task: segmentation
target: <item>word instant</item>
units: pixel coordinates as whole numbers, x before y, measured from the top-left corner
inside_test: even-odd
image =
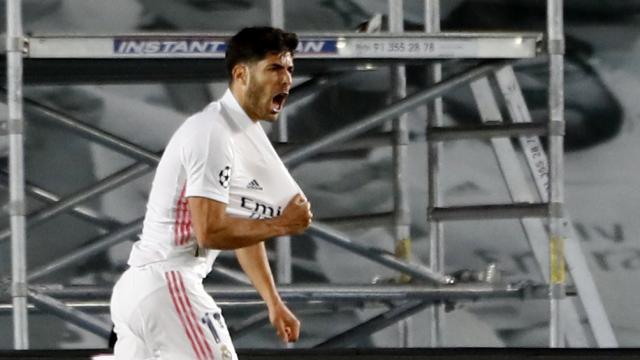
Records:
[[[215,54],[224,53],[226,47],[224,40],[206,39],[179,39],[173,40],[169,39],[159,40],[114,39],[114,53],[119,54]]]

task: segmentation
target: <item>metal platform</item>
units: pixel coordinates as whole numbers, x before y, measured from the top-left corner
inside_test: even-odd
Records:
[[[227,79],[224,64],[225,40],[232,34],[129,34],[102,36],[79,35],[35,36],[27,37],[24,44],[16,44],[24,49],[24,80],[26,84],[73,83],[119,83],[169,81],[210,81]],[[401,62],[407,64],[423,64],[427,61],[441,59],[510,59],[533,58],[542,51],[542,34],[498,32],[476,33],[454,32],[434,35],[422,33],[383,34],[325,33],[299,33],[300,43],[296,56],[296,75],[313,75],[371,69],[378,66]],[[6,66],[3,59],[0,66]]]
[[[296,52],[296,59],[439,59],[462,58],[529,58],[537,56],[542,35],[538,33],[504,33],[500,32],[480,33],[457,32],[434,35],[407,32],[400,35],[386,34],[320,33],[299,33],[299,45]],[[223,59],[226,48],[225,42],[233,34],[128,34],[109,36],[66,35],[62,36],[32,36],[27,38],[26,57],[36,59],[72,58],[77,59],[116,59],[147,58],[177,59],[194,58]]]

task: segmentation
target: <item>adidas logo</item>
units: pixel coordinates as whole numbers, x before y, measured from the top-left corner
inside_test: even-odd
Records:
[[[263,189],[255,179],[251,181],[247,186],[248,189],[257,190],[263,190]]]

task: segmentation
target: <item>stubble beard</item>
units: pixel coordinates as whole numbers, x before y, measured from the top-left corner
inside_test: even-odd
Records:
[[[271,98],[264,99],[263,96],[265,91],[258,86],[256,79],[251,79],[248,85],[246,95],[247,104],[249,108],[250,117],[255,117],[254,121],[255,120],[262,120],[270,122],[276,122],[278,114],[272,114],[270,108],[271,102]],[[268,99],[268,104],[266,103]]]

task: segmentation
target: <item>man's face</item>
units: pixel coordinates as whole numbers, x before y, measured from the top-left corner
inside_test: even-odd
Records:
[[[275,121],[278,115],[283,109],[292,84],[293,60],[291,53],[287,52],[277,54],[273,53],[268,55],[260,61],[247,65],[249,74],[245,97],[246,99],[246,111],[250,118],[254,120],[260,120]]]

